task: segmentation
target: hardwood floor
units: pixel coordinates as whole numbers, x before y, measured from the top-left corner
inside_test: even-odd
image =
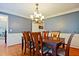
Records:
[[[7,47],[4,45],[0,45],[0,56],[24,56],[21,49],[21,45],[20,44],[16,44],[18,45],[15,45]],[[70,48],[70,56],[79,56],[79,49],[74,48]],[[28,56],[28,54],[24,55],[27,56]]]
[[[70,54],[68,55],[73,56],[79,56],[79,49],[74,48],[70,48]]]

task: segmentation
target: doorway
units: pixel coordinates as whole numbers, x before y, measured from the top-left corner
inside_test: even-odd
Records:
[[[7,40],[8,28],[8,16],[6,15],[0,14],[0,45],[5,45],[6,44],[7,46]]]

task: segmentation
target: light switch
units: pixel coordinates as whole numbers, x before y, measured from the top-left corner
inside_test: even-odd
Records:
[[[13,31],[10,27],[10,32],[12,32]]]

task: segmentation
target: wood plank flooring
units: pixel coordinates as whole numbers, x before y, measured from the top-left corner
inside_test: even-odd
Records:
[[[15,45],[7,47],[4,45],[0,45],[0,56],[24,56],[21,49],[21,45],[20,44],[16,44],[18,45]],[[70,56],[79,56],[79,49],[74,48],[70,48]],[[28,54],[24,55],[27,56],[28,56]]]

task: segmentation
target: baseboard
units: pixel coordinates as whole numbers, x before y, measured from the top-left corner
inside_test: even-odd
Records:
[[[79,48],[71,47],[69,48],[78,49],[79,51]]]
[[[71,46],[69,47],[79,49],[79,47],[77,46]]]
[[[17,44],[9,45],[8,47],[16,46],[17,45],[21,45],[21,43]]]

